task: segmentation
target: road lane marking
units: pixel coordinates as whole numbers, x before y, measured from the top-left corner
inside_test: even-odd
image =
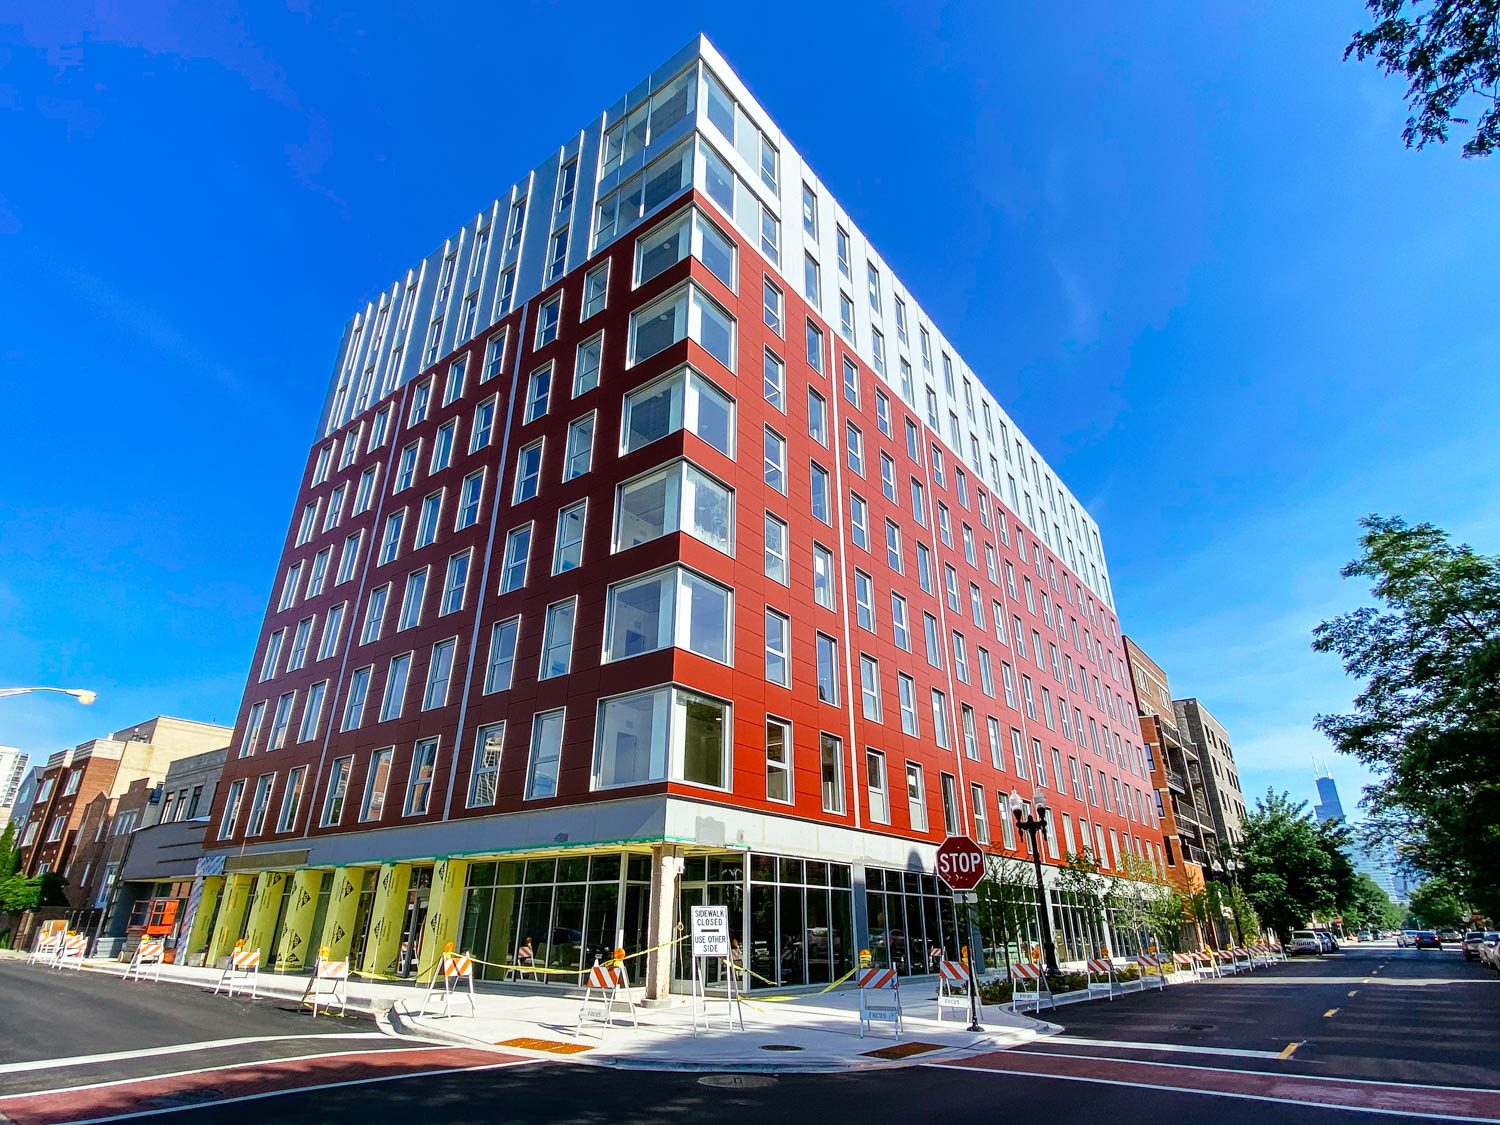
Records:
[[[349,1051],[334,1051],[280,1058],[236,1062],[173,1072],[150,1074],[73,1086],[47,1088],[40,1090],[0,1094],[0,1103],[12,1100],[69,1094],[152,1081],[162,1081],[238,1069],[270,1066],[334,1058],[351,1058],[387,1052]],[[445,1044],[434,1044],[421,1048],[399,1048],[392,1051],[436,1051],[452,1048]]]
[[[1351,998],[1357,995],[1358,989],[1350,989],[1347,994]]]
[[[358,1033],[318,1035],[291,1035],[244,1037],[169,1045],[147,1049],[114,1052],[91,1055],[63,1057],[0,1065],[0,1076],[42,1070],[127,1060],[236,1046],[295,1040],[334,1040],[383,1039],[388,1037],[380,1032],[362,1032]]]
[[[1449,1087],[1290,1074],[1280,1071],[1253,1071],[1144,1061],[1055,1056],[1057,1070],[1041,1069],[1033,1052],[1002,1051],[970,1060],[918,1064],[926,1067],[1132,1087],[1331,1109],[1449,1121],[1500,1122],[1500,1090],[1468,1087]]]
[[[1282,1051],[1278,1053],[1277,1057],[1283,1060],[1291,1058],[1294,1053],[1301,1045],[1302,1041],[1294,1041],[1289,1043]]]
[[[1361,983],[1366,984],[1373,983],[1371,979],[1367,977],[1362,979]]]
[[[397,1081],[413,1078],[431,1078],[454,1074],[474,1073],[535,1064],[536,1060],[528,1058],[468,1067],[451,1067],[437,1070],[415,1071],[411,1073],[379,1076],[232,1096],[209,1102],[139,1111],[72,1121],[69,1125],[102,1125],[106,1123],[247,1102],[292,1094],[306,1094],[363,1085]]]
[[[1053,1044],[1105,1047],[1131,1050],[1156,1051],[1237,1057],[1273,1059],[1283,1057],[1280,1053],[1271,1051],[1135,1041],[1127,1041],[1056,1035],[1034,1041],[1038,1047]]]
[[[1324,1018],[1327,1019],[1334,1017],[1340,1009],[1336,1007],[1328,1010],[1324,1013]]]

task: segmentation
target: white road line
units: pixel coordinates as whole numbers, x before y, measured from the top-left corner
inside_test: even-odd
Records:
[[[83,1091],[191,1076],[199,1074],[330,1058],[340,1058],[355,1054],[366,1054],[370,1052],[348,1051],[330,1051],[312,1054],[237,1062],[173,1072],[138,1075],[132,1077],[73,1086],[56,1087],[43,1090],[0,1094],[0,1101],[37,1097],[62,1095]],[[401,1048],[398,1050],[440,1050],[453,1048],[447,1044],[435,1045],[424,1048]]]
[[[1420,1111],[1366,1107],[1295,1098],[1288,1098],[1213,1089],[1195,1088],[1108,1078],[995,1070],[949,1063],[932,1062],[918,1065],[934,1068],[968,1071],[980,1071],[995,1075],[1127,1086],[1137,1089],[1152,1089],[1172,1093],[1224,1097],[1286,1105],[1300,1105],[1324,1109],[1404,1117],[1410,1118],[1426,1116],[1431,1120],[1460,1122],[1492,1123],[1496,1120],[1491,1117],[1451,1116],[1425,1114]],[[90,1122],[76,1122],[72,1125],[96,1125]]]
[[[0,1065],[0,1076],[65,1067],[78,1066],[252,1044],[296,1040],[384,1039],[388,1037],[381,1032],[362,1032],[358,1033],[322,1035],[293,1035],[246,1037],[190,1043],[176,1044],[146,1049],[39,1060]]]
[[[1122,1041],[1058,1035],[1035,1040],[1036,1045],[1041,1046],[1054,1043],[1064,1045],[1082,1045],[1133,1050],[1152,1051],[1273,1059],[1282,1059],[1282,1052],[1133,1041]],[[1026,1051],[1030,1054],[1041,1052]]]
[[[243,1095],[205,1102],[74,1121],[70,1125],[102,1125],[106,1123],[160,1115],[176,1112],[197,1110],[294,1094],[304,1094],[362,1085],[398,1081],[413,1078],[432,1078],[444,1075],[487,1071],[525,1065],[534,1065],[537,1060],[528,1058],[507,1062],[470,1067],[454,1067],[430,1071],[418,1071],[406,1074],[388,1075]]]

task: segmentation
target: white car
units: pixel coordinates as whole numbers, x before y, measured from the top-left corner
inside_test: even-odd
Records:
[[[1478,958],[1480,964],[1500,972],[1500,932],[1490,931],[1485,933],[1483,942],[1479,945]]]
[[[1291,933],[1291,938],[1286,947],[1287,956],[1294,956],[1302,954],[1309,954],[1321,956],[1324,951],[1324,944],[1313,930],[1296,930]]]

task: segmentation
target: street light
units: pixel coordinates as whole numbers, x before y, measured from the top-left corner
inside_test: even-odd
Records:
[[[1042,871],[1038,835],[1047,828],[1049,808],[1044,795],[1037,792],[1034,815],[1030,818],[1025,817],[1025,803],[1018,791],[1012,790],[1009,799],[1009,807],[1017,828],[1027,834],[1032,854],[1038,897],[1039,915],[1047,976],[1054,977],[1061,976],[1056,956]]]
[[[1216,854],[1212,860],[1211,869],[1216,877],[1223,878],[1227,873],[1228,882],[1234,891],[1238,891],[1237,874],[1238,865],[1232,857]],[[1244,946],[1243,931],[1239,924],[1237,913],[1233,897],[1230,906],[1231,935],[1239,946]]]
[[[97,694],[94,690],[82,689],[67,689],[55,687],[13,687],[11,688],[0,688],[0,698],[6,698],[40,692],[52,692],[71,696],[77,699],[80,704],[87,705],[91,704],[97,699]]]

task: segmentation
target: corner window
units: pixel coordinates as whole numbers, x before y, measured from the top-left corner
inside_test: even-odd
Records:
[[[622,452],[629,453],[680,430],[688,430],[727,456],[733,457],[735,401],[690,366],[684,366],[627,394],[624,399],[622,426]]]
[[[636,285],[642,285],[689,256],[696,257],[721,281],[732,290],[736,289],[735,259],[736,245],[711,221],[696,208],[687,208],[683,212],[639,237],[636,248]]]
[[[593,788],[602,789],[670,780],[724,789],[728,776],[728,754],[729,704],[673,685],[600,702],[593,771]]]
[[[731,372],[736,368],[734,350],[735,322],[733,317],[695,285],[689,284],[631,315],[629,364],[637,364],[686,338],[692,339]]]
[[[688,462],[679,461],[620,485],[617,491],[614,550],[622,551],[673,532],[684,532],[727,554],[732,553],[733,491]]]
[[[610,587],[607,597],[604,651],[605,660],[616,661],[673,646],[728,664],[733,599],[730,590],[684,567],[672,567],[657,573],[622,582]]]

